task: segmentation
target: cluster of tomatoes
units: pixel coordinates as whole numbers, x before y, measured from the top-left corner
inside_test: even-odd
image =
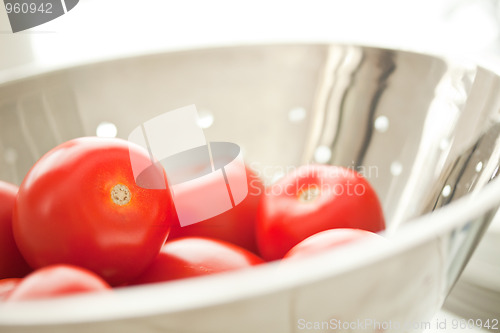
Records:
[[[269,187],[265,187],[260,179],[250,168],[246,168],[249,193],[239,205],[221,214],[201,222],[184,227],[180,225],[165,171],[160,166],[153,170],[145,181],[162,182],[165,186],[152,189],[137,184],[130,162],[147,165],[151,164],[148,152],[124,140],[88,137],[71,140],[49,151],[30,170],[19,187],[0,181],[0,301],[7,302],[51,297],[82,292],[105,290],[117,287],[167,281],[251,267],[270,261],[305,257],[365,237],[381,237],[376,234],[386,228],[380,203],[375,192],[366,179],[354,171],[340,167],[321,165],[307,165],[297,169]]]

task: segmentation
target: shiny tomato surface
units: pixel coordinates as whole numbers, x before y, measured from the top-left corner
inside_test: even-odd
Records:
[[[112,288],[100,277],[91,271],[79,267],[67,265],[51,265],[37,270],[28,275],[13,288],[7,295],[4,300],[7,302],[50,298],[89,292],[95,292],[108,290]]]
[[[48,152],[29,171],[20,187],[14,211],[13,228],[15,239],[21,252],[33,269],[61,263],[79,266],[93,271],[113,285],[118,285],[136,278],[156,257],[165,241],[169,231],[174,208],[164,171],[158,168],[154,176],[151,171],[148,176],[164,183],[164,189],[147,189],[136,184],[131,164],[131,157],[136,164],[151,165],[148,153],[140,147],[124,140],[87,137],[72,140],[62,144]]]
[[[133,284],[142,284],[175,280],[218,273],[247,268],[264,263],[262,259],[246,249],[242,248],[230,243],[219,240],[200,237],[187,237],[169,241],[165,244],[158,256],[152,264]]]
[[[257,254],[257,247],[255,233],[255,228],[257,209],[260,199],[264,192],[264,185],[258,175],[250,168],[246,166],[246,172],[248,191],[246,198],[240,203],[234,207],[218,215],[191,225],[181,226],[178,220],[173,223],[170,235],[168,240],[190,236],[196,236],[212,238],[223,240],[242,247]],[[197,209],[197,205],[203,204],[198,202],[191,209]],[[209,184],[204,186],[211,187]]]
[[[358,229],[336,228],[338,229],[330,229],[315,234],[305,239],[296,245],[284,255],[284,259],[289,259],[306,258],[312,255],[322,253],[329,250],[338,249],[345,245],[364,240],[372,239],[376,239],[382,242],[386,239],[375,233],[369,231]]]
[[[18,189],[15,185],[0,181],[0,279],[9,278],[18,278],[23,277],[32,270],[26,262],[19,251],[15,242],[12,229],[12,215]]]
[[[22,278],[6,278],[4,279],[0,279],[0,301],[4,300],[7,296],[22,280]]]
[[[265,260],[274,260],[282,258],[291,248],[306,238],[314,234],[328,229],[339,228],[354,228],[377,232],[385,229],[385,224],[382,208],[376,193],[367,180],[355,171],[341,167],[326,165],[304,165],[268,188],[260,203],[257,219],[257,239],[260,253]]]

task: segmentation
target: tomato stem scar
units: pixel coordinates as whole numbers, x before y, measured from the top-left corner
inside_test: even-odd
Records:
[[[305,203],[314,201],[320,194],[320,191],[318,187],[316,186],[311,186],[306,189],[300,192],[298,196],[300,202],[305,202]]]
[[[114,203],[121,206],[125,205],[130,202],[131,198],[131,193],[129,189],[126,185],[121,184],[117,184],[112,188],[111,193],[111,197]]]

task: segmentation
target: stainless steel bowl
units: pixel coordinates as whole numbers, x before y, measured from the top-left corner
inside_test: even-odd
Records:
[[[243,147],[245,159],[269,182],[296,166],[311,162],[336,164],[358,169],[371,181],[381,198],[388,223],[388,246],[381,247],[369,242],[345,250],[340,258],[329,253],[301,262],[265,265],[252,270],[177,282],[122,289],[111,294],[76,296],[63,299],[0,305],[0,327],[1,331],[38,332],[93,331],[149,332],[297,332],[310,322],[325,325],[321,331],[332,331],[335,324],[350,323],[362,332],[378,332],[378,327],[398,332],[410,325],[409,331],[422,331],[443,303],[500,203],[500,183],[494,179],[498,171],[500,154],[499,137],[500,78],[488,70],[465,62],[408,52],[351,45],[270,45],[197,50],[149,55],[75,67],[13,80],[0,85],[0,179],[19,183],[32,164],[47,151],[59,143],[78,136],[93,135],[103,121],[116,124],[119,137],[125,138],[139,124],[159,114],[185,105],[196,104],[201,116],[214,121],[205,131],[208,141],[232,141]]]

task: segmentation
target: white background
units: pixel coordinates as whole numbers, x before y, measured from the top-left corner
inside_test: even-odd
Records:
[[[210,1],[126,0],[80,0],[80,4],[67,14],[55,20],[16,35],[9,34],[8,26],[0,25],[0,54],[6,52],[24,57],[29,50],[3,49],[9,39],[29,39],[32,45],[34,62],[44,66],[59,66],[84,61],[155,51],[217,45],[229,45],[251,43],[336,41],[395,47],[420,51],[496,60],[499,51],[498,42],[498,11],[493,5],[496,0],[428,0],[412,1],[390,0],[356,0],[268,1],[256,0],[249,2],[221,0]],[[7,19],[4,10],[0,15],[0,22]]]

